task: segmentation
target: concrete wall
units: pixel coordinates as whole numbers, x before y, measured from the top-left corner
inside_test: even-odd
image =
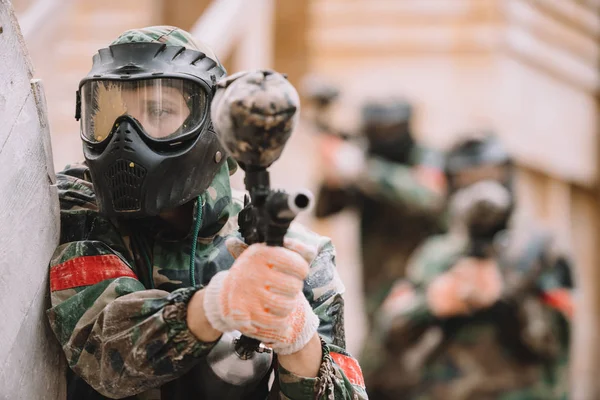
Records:
[[[9,0],[0,0],[0,229],[0,399],[66,399],[62,352],[49,328],[45,314],[49,303],[48,282],[48,266],[50,258],[57,244],[59,232],[58,205],[44,94],[41,81],[33,79],[33,70]]]

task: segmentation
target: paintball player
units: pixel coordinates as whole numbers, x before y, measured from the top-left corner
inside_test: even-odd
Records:
[[[371,399],[499,399],[564,399],[567,392],[567,372],[570,318],[572,314],[570,262],[547,232],[537,227],[515,212],[514,168],[512,160],[496,138],[488,134],[476,134],[459,141],[448,153],[446,167],[449,185],[449,233],[428,239],[416,252],[409,264],[406,278],[397,282],[377,314],[372,353],[379,351],[380,358],[374,357],[363,365]]]
[[[257,243],[248,247],[240,238],[237,217],[244,199],[231,190],[229,178],[237,166],[218,140],[211,121],[211,103],[225,70],[211,50],[195,42],[189,33],[173,27],[157,26],[127,31],[93,57],[92,70],[79,84],[76,118],[80,117],[85,163],[68,166],[57,178],[61,208],[61,238],[50,264],[51,307],[47,312],[53,331],[62,346],[70,368],[67,378],[68,399],[77,400],[116,398],[139,399],[366,399],[362,374],[356,361],[344,350],[342,285],[334,266],[334,248],[329,240],[293,225],[285,238],[285,247],[272,247]],[[265,345],[250,358],[243,358],[227,345],[233,331],[261,341]],[[269,384],[271,373],[275,373],[273,384]],[[279,104],[271,104],[275,113]]]
[[[357,140],[344,140],[335,135],[323,135],[321,148],[324,162],[324,181],[317,197],[316,216],[320,218],[327,217],[349,206],[355,207],[359,210],[361,222],[361,241],[363,272],[363,285],[368,319],[371,320],[374,312],[384,299],[395,280],[404,276],[406,261],[411,252],[428,236],[442,230],[441,215],[444,206],[445,182],[442,156],[416,143],[411,132],[412,106],[403,100],[394,99],[387,101],[371,101],[363,104],[361,134],[367,145],[361,146]],[[326,86],[319,92],[314,89],[313,98],[325,98],[328,108],[338,94]],[[317,124],[320,129],[327,129],[326,121],[318,120]]]

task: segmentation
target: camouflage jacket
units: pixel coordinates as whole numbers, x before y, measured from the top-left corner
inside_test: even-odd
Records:
[[[186,326],[186,311],[189,298],[219,271],[229,269],[234,260],[225,247],[225,238],[237,234],[237,215],[241,208],[241,199],[233,198],[229,182],[228,168],[225,164],[207,191],[201,196],[202,216],[193,222],[201,224],[193,270],[190,269],[191,235],[183,239],[174,238],[158,219],[138,220],[134,223],[107,219],[99,214],[88,169],[84,164],[71,166],[57,176],[61,208],[61,239],[50,264],[50,284],[52,308],[47,311],[51,326],[63,349],[70,367],[68,382],[69,399],[83,400],[113,398],[123,398],[143,400],[209,398],[204,388],[211,385],[211,378],[204,375],[200,365],[216,343],[204,343],[196,339]],[[318,254],[310,265],[310,273],[305,282],[304,293],[320,320],[319,333],[323,341],[323,360],[319,377],[314,379],[299,377],[273,364],[270,370],[277,373],[276,392],[269,394],[269,373],[243,399],[264,399],[269,396],[285,399],[333,398],[338,399],[366,399],[360,366],[344,349],[342,284],[335,269],[333,244],[328,240],[295,225],[288,234],[318,248]],[[317,396],[317,389],[325,386],[329,389]]]
[[[356,186],[342,189],[334,188],[323,185],[319,191],[316,210],[317,217],[326,217],[347,207],[354,207],[359,210],[361,221],[361,248],[365,273],[363,278],[367,312],[370,317],[384,299],[390,288],[393,281],[404,276],[406,262],[409,256],[422,241],[432,234],[443,231],[442,211],[444,206],[445,186],[442,157],[435,151],[415,145],[407,164],[402,164],[377,157],[369,157],[365,170]]]
[[[546,400],[566,398],[569,336],[569,321],[572,311],[569,263],[545,233],[528,225],[508,230],[497,241],[497,259],[504,278],[505,295],[495,305],[468,316],[439,319],[430,312],[425,293],[429,284],[438,276],[451,268],[458,259],[465,256],[468,244],[462,237],[452,234],[432,237],[418,250],[410,262],[407,279],[397,282],[378,314],[376,327],[372,333],[362,362],[371,399],[494,399],[513,400],[540,399]]]

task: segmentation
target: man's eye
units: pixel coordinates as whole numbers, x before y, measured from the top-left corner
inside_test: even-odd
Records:
[[[171,113],[170,110],[157,108],[153,108],[148,110],[148,113],[151,117],[158,118],[168,115]]]

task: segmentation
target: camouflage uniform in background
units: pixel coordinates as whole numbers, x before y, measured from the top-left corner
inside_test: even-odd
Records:
[[[374,335],[384,348],[379,348],[373,343],[369,351],[378,351],[380,356],[362,360],[371,399],[449,399],[546,400],[566,398],[569,336],[569,319],[571,312],[569,288],[564,279],[563,259],[555,251],[542,232],[533,232],[528,223],[523,229],[515,227],[509,231],[498,258],[506,282],[523,280],[525,275],[535,274],[535,284],[512,298],[469,316],[440,319],[432,315],[428,306],[425,293],[429,283],[452,267],[453,263],[466,254],[467,244],[463,239],[452,234],[432,237],[417,251],[408,268],[407,278],[395,286],[380,315],[381,321]],[[542,263],[542,270],[534,272],[537,262]]]
[[[345,187],[332,186],[325,181],[321,187],[317,198],[316,217],[325,218],[348,207],[356,207],[360,215],[360,235],[362,255],[363,287],[369,321],[386,296],[394,280],[404,276],[406,261],[414,249],[427,237],[443,230],[442,214],[445,186],[442,155],[415,142],[410,131],[411,106],[403,101],[397,101],[390,103],[367,103],[363,109],[363,134],[369,140],[365,166],[357,181]]]
[[[179,236],[162,218],[149,216],[135,219],[109,218],[100,212],[98,188],[92,183],[91,171],[85,163],[68,166],[57,178],[61,209],[61,238],[50,264],[50,286],[52,307],[47,312],[51,326],[65,353],[70,369],[68,373],[68,399],[85,400],[115,398],[146,400],[213,398],[209,393],[215,378],[210,372],[205,358],[218,341],[206,343],[197,339],[186,326],[187,305],[193,295],[211,280],[217,272],[229,269],[235,260],[224,245],[228,237],[239,237],[237,217],[242,207],[242,193],[232,194],[229,177],[236,162],[227,161],[221,164],[208,188],[189,204],[194,210],[191,226],[199,229],[194,259],[191,263],[192,232]],[[303,292],[321,322],[318,331],[323,343],[322,363],[318,378],[303,378],[284,369],[274,360],[268,373],[258,382],[248,386],[242,399],[280,398],[285,399],[367,399],[363,379],[357,362],[346,351],[343,324],[343,286],[335,269],[335,252],[331,241],[293,224],[287,235],[313,248],[315,254]],[[197,48],[185,32],[169,27],[154,27],[125,33],[116,43],[159,42]],[[272,389],[268,384],[271,372],[277,374]],[[218,399],[232,398],[220,392]]]
[[[505,228],[494,234],[492,239],[476,244],[471,232],[458,224],[450,209],[450,233],[430,238],[416,251],[408,265],[406,278],[397,282],[379,311],[362,362],[370,399],[527,400],[566,399],[569,338],[569,322],[572,314],[570,264],[548,233],[513,211]],[[440,316],[433,311],[434,296],[432,286],[451,274],[460,263],[467,260],[496,263],[499,273],[499,297],[490,300],[490,306],[471,308],[463,312]],[[450,302],[450,297],[437,299],[438,304]],[[484,264],[473,264],[478,268]]]

